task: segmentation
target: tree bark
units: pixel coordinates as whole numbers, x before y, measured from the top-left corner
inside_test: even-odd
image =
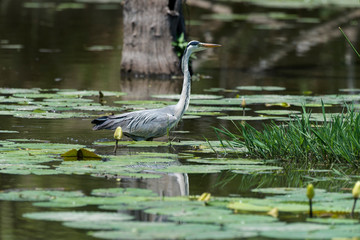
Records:
[[[169,0],[125,0],[123,10],[124,25],[123,34],[123,43],[121,67],[121,71],[127,75],[133,75],[139,77],[157,75],[167,76],[180,73],[179,60],[174,51],[172,45],[172,37],[170,31],[170,18],[171,12],[169,8]]]

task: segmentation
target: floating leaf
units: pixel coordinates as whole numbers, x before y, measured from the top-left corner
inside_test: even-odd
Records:
[[[220,99],[224,97],[218,95],[202,94],[192,94],[191,97],[191,99],[197,100],[198,99]],[[157,98],[172,99],[176,99],[176,100],[180,99],[180,95],[176,94],[166,94],[162,95],[152,95],[153,98]]]
[[[223,120],[240,121],[251,121],[268,120],[288,120],[288,118],[282,118],[271,116],[220,116],[222,117],[217,117],[218,119]]]
[[[17,189],[13,190],[5,191],[0,191],[0,198],[1,200],[10,201],[48,201],[55,198],[62,197],[80,197],[84,196],[81,192],[77,191],[67,191],[39,189],[31,190],[24,190],[20,189],[16,190]]]
[[[285,87],[273,86],[238,86],[240,87],[236,87],[236,89],[240,90],[257,91],[282,91],[286,89]]]
[[[151,190],[149,189],[129,188],[107,188],[105,189],[96,189],[92,191],[92,195],[109,197],[122,196],[148,196],[152,197],[159,196]]]
[[[64,160],[101,160],[102,158],[102,157],[84,148],[80,148],[79,150],[73,149],[66,152],[60,155],[64,158]]]
[[[300,111],[292,110],[256,110],[258,111],[254,111],[259,114],[272,115],[291,115],[298,114],[302,113]]]
[[[66,212],[54,212],[48,211],[50,212],[42,212],[24,213],[23,217],[37,220],[58,221],[94,221],[111,220],[115,221],[124,220],[128,220],[129,216],[125,214],[120,213],[100,212],[78,212],[74,211]]]

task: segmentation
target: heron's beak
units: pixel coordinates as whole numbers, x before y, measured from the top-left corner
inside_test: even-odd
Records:
[[[200,43],[200,47],[209,48],[221,47],[221,45],[219,44],[203,43]]]

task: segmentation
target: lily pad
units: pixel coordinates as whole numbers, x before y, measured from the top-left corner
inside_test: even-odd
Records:
[[[82,192],[78,191],[70,191],[54,190],[38,189],[30,190],[17,189],[13,190],[5,191],[0,191],[0,199],[6,201],[48,201],[55,198],[60,197],[80,197],[84,196]]]
[[[254,111],[259,114],[270,115],[291,115],[298,114],[302,113],[300,111],[292,110],[256,110],[258,111]]]
[[[238,158],[234,159],[230,158],[204,158],[206,159],[200,158],[196,158],[194,159],[187,159],[188,162],[202,163],[207,164],[229,164],[252,165],[260,165],[264,164],[264,161],[259,160],[255,160],[243,158]]]
[[[66,212],[54,212],[48,211],[50,212],[42,212],[24,213],[23,217],[37,220],[58,221],[92,221],[97,222],[95,221],[110,220],[116,221],[123,220],[128,220],[129,216],[126,214],[121,213],[99,212],[78,212],[74,211]]]
[[[221,239],[250,237],[254,237],[258,234],[254,233],[240,232],[230,231],[226,231],[222,230],[219,226],[215,226],[202,224],[174,224],[170,225],[170,223],[153,223],[148,226],[138,224],[136,227],[128,227],[121,230],[115,231],[103,231],[93,232],[89,235],[96,237],[108,239],[135,239],[133,240],[142,239],[208,239],[210,235],[212,239]]]
[[[275,86],[238,86],[240,87],[236,87],[236,89],[240,90],[257,91],[282,91],[286,89],[285,87]]]
[[[96,189],[92,191],[92,195],[108,197],[123,196],[147,196],[154,197],[159,196],[151,190],[147,189],[133,188],[107,188],[105,189]]]
[[[217,117],[218,119],[223,120],[240,121],[253,121],[270,120],[286,120],[289,118],[281,118],[273,116],[220,116],[222,117]]]
[[[220,99],[224,97],[222,96],[217,95],[203,94],[192,94],[190,98],[195,100],[198,99]],[[171,94],[165,94],[163,95],[152,95],[153,98],[166,99],[173,99],[177,100],[180,99],[180,95],[176,94],[177,95]]]
[[[10,130],[0,130],[0,133],[20,133],[18,131]]]

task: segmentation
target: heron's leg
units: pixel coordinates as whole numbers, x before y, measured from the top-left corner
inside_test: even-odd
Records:
[[[116,153],[118,146],[118,140],[116,140],[115,147],[114,146],[114,151],[113,151],[116,155]]]

